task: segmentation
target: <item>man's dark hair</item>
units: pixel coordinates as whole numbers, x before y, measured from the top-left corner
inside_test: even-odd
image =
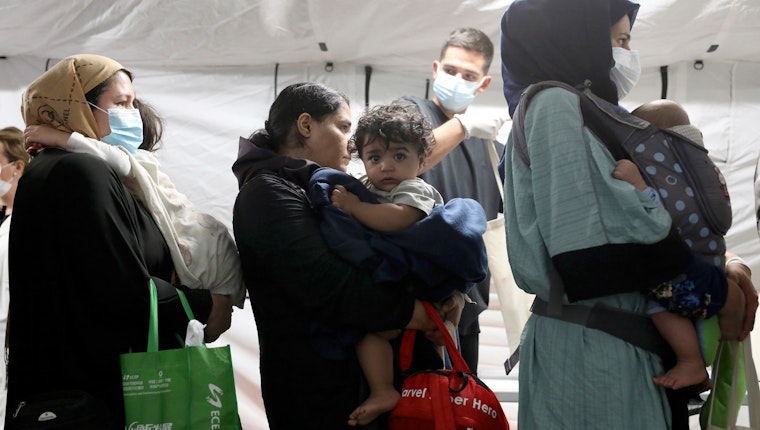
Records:
[[[493,59],[494,53],[494,47],[492,42],[488,36],[480,30],[473,28],[458,28],[451,32],[444,43],[441,50],[440,59],[444,58],[446,51],[449,47],[457,47],[482,54],[484,58],[483,73],[487,74]]]

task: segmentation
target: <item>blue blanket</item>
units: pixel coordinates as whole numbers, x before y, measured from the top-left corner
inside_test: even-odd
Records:
[[[482,236],[486,228],[486,217],[481,205],[473,199],[455,198],[443,205],[437,205],[430,214],[405,230],[389,233],[378,232],[365,227],[351,216],[331,204],[330,195],[335,185],[341,184],[365,202],[378,203],[377,198],[356,178],[334,169],[320,168],[313,173],[307,191],[314,207],[321,211],[323,219],[321,225],[323,235],[331,248],[344,258],[357,266],[370,270],[378,283],[397,282],[408,276],[412,276],[420,281],[414,293],[423,300],[436,301],[444,299],[455,291],[466,292],[476,283],[484,279],[487,273],[487,256]]]

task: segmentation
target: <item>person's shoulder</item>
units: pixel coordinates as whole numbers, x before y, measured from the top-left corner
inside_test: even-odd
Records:
[[[285,179],[279,176],[272,172],[266,171],[260,171],[248,179],[241,189],[249,186],[256,187],[264,186],[269,185],[274,185],[283,184],[287,182]]]
[[[138,149],[133,155],[138,161],[143,162],[149,162],[158,165],[159,163],[157,155],[153,151],[149,151],[142,149]]]
[[[109,166],[100,158],[87,153],[77,153],[49,148],[45,150],[33,160],[37,166],[44,166],[48,168],[51,174],[58,173],[66,175],[80,172],[83,174],[96,174],[106,172],[110,170]]]
[[[30,186],[34,184],[42,186],[51,193],[60,193],[60,189],[75,190],[80,193],[91,194],[110,189],[117,183],[121,182],[111,167],[106,164],[101,158],[85,153],[75,153],[51,148],[47,148],[33,158],[24,172],[24,179]]]
[[[240,189],[239,198],[245,197],[251,199],[265,199],[277,196],[281,196],[287,194],[296,193],[301,194],[301,188],[296,185],[272,172],[266,171],[260,171],[249,179]]]
[[[401,182],[394,190],[398,192],[404,191],[422,195],[435,199],[437,199],[441,195],[435,187],[422,179],[423,178],[415,177],[417,178],[408,179]]]
[[[536,93],[531,100],[531,104],[536,103],[547,103],[549,104],[557,102],[577,102],[579,98],[578,94],[567,89],[559,87],[548,87]]]
[[[580,96],[570,90],[558,87],[550,87],[537,92],[529,101],[526,112],[526,121],[528,117],[539,118],[552,118],[556,119],[558,115],[566,115],[574,117],[580,115]]]
[[[397,103],[409,105],[415,105],[423,112],[437,109],[437,107],[433,101],[429,99],[422,98],[415,96],[411,96],[407,95],[399,98],[394,101]]]
[[[415,178],[408,179],[401,182],[399,185],[400,186],[402,185],[413,186],[426,189],[435,189],[435,187],[419,177],[415,177]]]
[[[420,98],[415,96],[405,96],[400,99],[396,100],[400,102],[416,106],[422,114],[431,124],[434,128],[448,120],[443,111],[437,106],[433,100]]]
[[[404,95],[395,100],[395,102],[405,104],[419,104],[425,101],[422,99],[416,96],[406,95]]]

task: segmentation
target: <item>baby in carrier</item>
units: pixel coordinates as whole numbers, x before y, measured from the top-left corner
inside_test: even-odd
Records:
[[[649,293],[650,303],[648,310],[655,326],[671,347],[676,355],[676,365],[663,375],[654,378],[654,383],[674,389],[695,385],[702,391],[710,388],[710,381],[701,352],[696,329],[692,320],[696,318],[709,318],[717,313],[722,334],[726,337],[734,337],[740,332],[743,319],[745,298],[738,284],[729,279],[725,299],[698,291],[692,281],[675,279],[669,282],[661,284]],[[691,124],[687,112],[678,104],[669,100],[659,100],[642,105],[631,113],[656,127],[669,130],[703,147],[704,145],[701,131]],[[631,160],[623,159],[618,161],[612,177],[628,182],[661,205],[658,192],[645,182],[638,167]]]

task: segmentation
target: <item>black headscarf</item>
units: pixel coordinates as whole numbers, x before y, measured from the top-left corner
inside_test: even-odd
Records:
[[[516,0],[506,9],[501,22],[501,45],[503,88],[505,97],[509,105],[510,116],[515,112],[522,91],[531,84],[546,80],[556,80],[575,86],[580,85],[589,79],[592,92],[612,103],[618,104],[617,89],[608,74],[613,63],[610,35],[611,26],[627,14],[633,26],[640,5],[627,0]]]

